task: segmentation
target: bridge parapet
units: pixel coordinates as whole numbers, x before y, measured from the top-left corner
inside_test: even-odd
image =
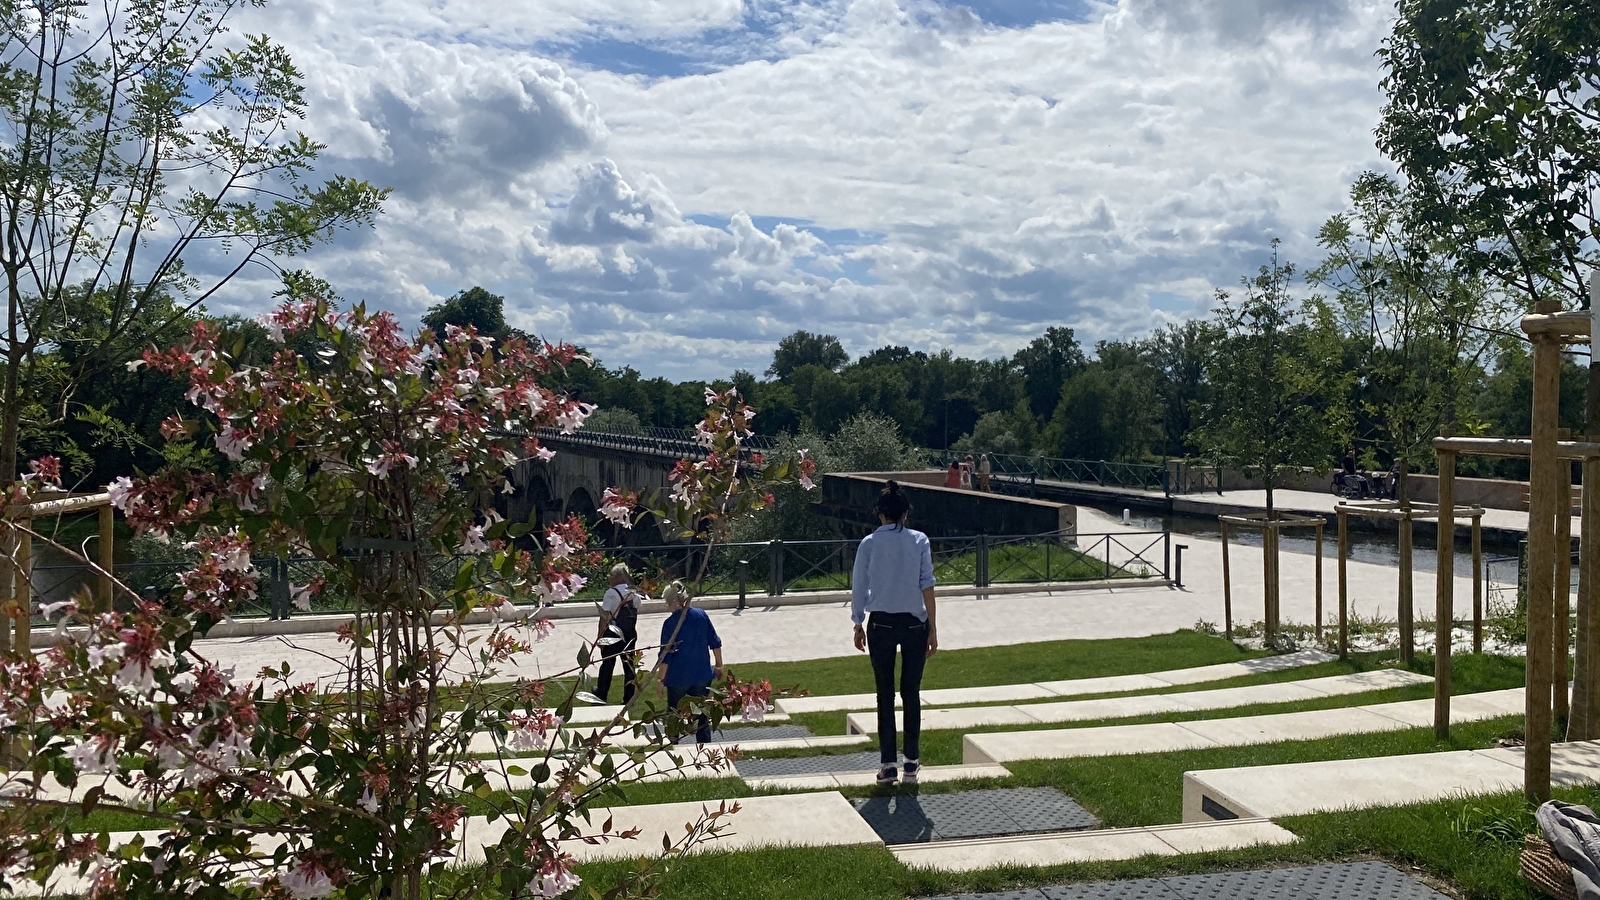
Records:
[[[881,490],[888,480],[898,480],[911,503],[910,525],[932,536],[1074,533],[1078,522],[1076,505],[992,493],[943,487],[944,472],[932,470],[923,471],[825,474],[822,484],[822,497],[818,505],[827,516],[870,528],[879,525],[873,510]]]

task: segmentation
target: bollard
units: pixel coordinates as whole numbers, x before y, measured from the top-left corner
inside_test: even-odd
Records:
[[[1122,511],[1122,523],[1125,527],[1131,525],[1131,510],[1125,507]]]
[[[747,608],[746,600],[748,561],[742,559],[738,561],[738,601],[737,610],[742,611]]]
[[[1174,574],[1173,583],[1175,588],[1183,589],[1182,570],[1183,551],[1187,549],[1187,545],[1179,543],[1174,545],[1176,551],[1175,555]]]

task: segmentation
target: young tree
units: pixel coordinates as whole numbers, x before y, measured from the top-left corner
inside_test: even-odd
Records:
[[[1212,360],[1210,379],[1214,393],[1201,430],[1203,445],[1220,456],[1259,473],[1265,486],[1268,518],[1275,517],[1274,491],[1288,473],[1306,467],[1325,467],[1334,454],[1345,425],[1344,411],[1331,399],[1342,395],[1341,382],[1347,377],[1338,366],[1338,336],[1327,310],[1295,300],[1289,289],[1295,267],[1279,262],[1276,239],[1272,240],[1273,258],[1255,277],[1243,278],[1244,296],[1236,300],[1219,289],[1217,321],[1225,336]]]
[[[242,365],[204,321],[183,345],[144,355],[145,364],[186,380],[197,413],[165,422],[165,434],[215,445],[215,467],[170,466],[145,479],[114,483],[110,498],[137,531],[183,540],[199,559],[164,603],[130,600],[116,611],[50,607],[84,629],[37,658],[19,649],[0,664],[0,739],[32,745],[26,765],[5,775],[0,813],[0,883],[29,879],[85,893],[91,898],[256,895],[275,897],[557,897],[579,886],[563,844],[631,836],[584,824],[587,807],[617,791],[682,734],[686,721],[647,698],[598,728],[571,729],[572,698],[547,698],[545,679],[510,678],[512,660],[555,627],[542,613],[520,616],[515,600],[545,606],[573,595],[599,561],[582,523],[572,519],[546,528],[540,557],[514,548],[509,539],[530,529],[500,520],[488,500],[504,486],[506,466],[549,450],[518,435],[540,428],[577,429],[592,410],[544,386],[551,373],[576,359],[576,348],[493,341],[465,328],[406,339],[392,316],[305,298],[285,303],[265,320],[278,351],[263,365]],[[293,592],[299,605],[321,590],[344,596],[356,610],[331,677],[309,678],[286,665],[241,675],[196,649],[196,639],[259,590],[255,556],[313,556],[324,574]],[[719,463],[686,476],[685,514],[697,520],[736,512],[712,486],[764,497],[765,487]],[[155,818],[165,829],[118,847],[82,823],[97,808]],[[61,473],[48,458],[7,499],[8,516]],[[704,422],[711,447],[737,446],[747,413]],[[693,823],[668,850],[680,852],[716,828],[726,806]],[[610,490],[601,514],[629,525],[632,497]],[[760,687],[741,686],[708,703],[762,706]],[[484,861],[465,879],[444,870],[469,845]],[[428,576],[430,564],[453,557],[462,560],[444,588]],[[497,622],[484,630],[466,627],[474,611],[491,612]],[[616,746],[623,733],[647,739],[642,750]],[[666,765],[721,765],[715,753]],[[585,646],[575,676],[599,654]],[[641,896],[630,881],[611,896]],[[489,814],[467,817],[469,802]]]
[[[35,354],[62,339],[75,305],[91,297],[102,320],[92,343],[78,348],[66,381],[89,379],[123,360],[116,348],[147,345],[174,319],[186,316],[248,266],[303,252],[338,229],[371,223],[385,194],[368,183],[336,177],[318,185],[309,179],[321,146],[294,129],[305,111],[302,78],[284,49],[263,35],[231,39],[225,24],[236,8],[261,0],[133,0],[113,4],[20,0],[0,4],[0,270],[4,275],[6,318],[0,338],[4,369],[0,390],[0,482],[10,483],[16,469],[25,372]]]
[[[1319,231],[1319,243],[1329,255],[1307,280],[1334,290],[1348,333],[1359,336],[1364,351],[1362,404],[1399,465],[1399,499],[1406,500],[1406,476],[1411,465],[1425,465],[1433,460],[1432,440],[1443,427],[1455,431],[1461,416],[1462,394],[1496,340],[1497,330],[1479,324],[1499,325],[1508,311],[1498,306],[1481,281],[1468,275],[1449,244],[1420,232],[1413,195],[1390,177],[1369,171],[1357,179],[1351,190],[1351,209],[1330,218]]]

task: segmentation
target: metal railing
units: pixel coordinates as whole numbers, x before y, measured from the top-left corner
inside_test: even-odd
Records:
[[[1013,482],[1058,481],[1164,492],[1170,494],[1168,467],[1162,464],[1070,459],[1002,454],[988,454],[992,475],[999,479]],[[919,452],[920,458],[932,465],[945,467],[962,455],[949,451],[924,449]]]
[[[613,430],[583,428],[568,434],[557,429],[537,429],[531,433],[542,441],[560,442],[618,450],[653,453],[677,456],[704,456],[705,449],[696,439],[695,433],[691,430],[650,427],[641,427],[637,429]],[[752,435],[743,442],[746,449],[767,450],[777,446],[778,438],[761,435]]]
[[[1002,536],[978,535],[929,538],[935,577],[940,585],[987,587],[998,585],[1099,580],[1165,580],[1171,570],[1171,534],[1153,531],[1078,535],[1067,532]],[[858,539],[728,543],[709,548],[701,543],[607,548],[604,569],[619,561],[655,580],[703,578],[698,593],[708,595],[776,597],[796,593],[850,590]],[[291,591],[314,580],[326,565],[316,559],[254,559],[260,575],[258,598],[232,611],[236,617],[286,618],[302,613],[291,606]],[[150,601],[170,596],[189,563],[125,563],[115,568],[117,577]],[[428,560],[428,578],[435,589],[448,589],[466,556],[440,556]],[[350,601],[327,592],[313,600],[312,613],[349,612]],[[82,566],[37,567],[34,574],[59,579],[90,575]],[[597,602],[604,589],[603,579],[595,578],[567,604]]]

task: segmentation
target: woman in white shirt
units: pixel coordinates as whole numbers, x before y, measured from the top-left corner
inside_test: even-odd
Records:
[[[936,610],[931,550],[927,535],[904,526],[911,505],[897,482],[890,480],[882,492],[875,509],[882,525],[860,542],[854,566],[852,584],[852,616],[855,648],[869,653],[876,682],[881,768],[876,781],[883,786],[898,781],[894,670],[897,653],[901,659],[900,691],[904,717],[904,781],[916,782],[920,769],[920,685],[926,660],[937,652]]]
[[[609,585],[601,601],[601,610],[597,642],[609,636],[621,639],[612,644],[600,644],[602,656],[595,693],[603,702],[607,702],[614,670],[619,659],[623,668],[624,685],[622,703],[626,705],[631,702],[635,689],[637,635],[636,628],[640,594],[631,586],[631,573],[626,565],[619,563],[610,572]]]

